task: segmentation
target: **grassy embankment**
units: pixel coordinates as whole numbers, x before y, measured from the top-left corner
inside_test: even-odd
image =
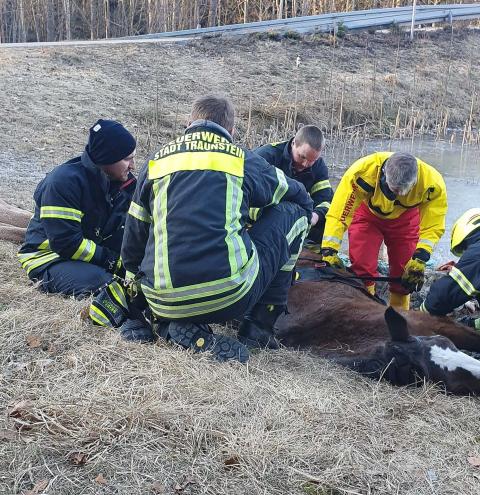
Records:
[[[41,294],[28,285],[15,260],[15,246],[5,243],[0,246],[2,282],[0,289],[0,493],[74,494],[129,494],[166,493],[339,495],[344,494],[474,494],[480,490],[479,472],[467,460],[480,456],[478,399],[446,397],[429,386],[416,390],[397,389],[365,380],[313,357],[290,351],[256,353],[248,366],[212,363],[206,356],[195,356],[163,345],[141,346],[121,342],[114,333],[100,331],[79,318],[84,303]],[[477,118],[476,94],[480,36],[437,33],[412,45],[395,35],[349,37],[332,46],[331,38],[300,41],[212,40],[185,46],[131,46],[0,51],[1,105],[10,111],[0,123],[1,196],[23,206],[30,206],[33,187],[43,173],[81,148],[89,125],[98,117],[120,119],[138,134],[140,162],[159,144],[180,131],[194,95],[223,89],[233,97],[239,111],[238,138],[249,145],[290,135],[296,123],[321,123],[330,134],[351,142],[379,134],[406,134],[428,129],[441,134],[446,126],[459,127]]]

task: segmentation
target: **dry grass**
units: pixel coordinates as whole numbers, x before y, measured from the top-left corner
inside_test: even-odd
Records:
[[[248,366],[222,364],[163,345],[143,346],[121,342],[115,334],[94,327],[79,318],[83,303],[41,294],[29,286],[15,259],[14,245],[0,244],[0,360],[0,494],[41,494],[303,494],[310,495],[371,494],[472,494],[480,492],[480,471],[466,459],[480,456],[478,399],[446,397],[430,386],[417,390],[397,389],[363,379],[312,356],[290,351],[256,353]],[[333,48],[329,40],[278,42],[212,40],[185,46],[129,46],[102,48],[73,48],[8,51],[0,47],[0,104],[10,112],[0,123],[0,195],[7,200],[30,208],[33,188],[45,171],[82,148],[88,126],[98,117],[119,119],[138,133],[140,162],[158,145],[180,129],[194,95],[223,89],[232,95],[239,111],[239,139],[250,144],[287,136],[298,122],[322,123],[334,138],[340,120],[343,128],[354,126],[350,139],[362,139],[381,127],[405,129],[405,116],[398,107],[425,113],[425,126],[435,127],[438,96],[445,93],[443,107],[448,109],[450,123],[476,122],[478,107],[471,104],[472,85],[477,84],[480,38],[475,32],[469,38],[455,37],[455,58],[450,57],[450,36],[403,46],[387,37],[344,39]],[[444,70],[450,63],[451,69],[446,93]],[[299,70],[294,67],[297,55],[302,59]],[[362,124],[373,115],[375,124]]]
[[[112,332],[106,332],[81,320],[80,312],[85,303],[41,294],[29,286],[15,262],[15,247],[4,242],[0,247],[3,281],[0,291],[0,352],[2,367],[0,378],[0,493],[93,494],[343,494],[474,494],[480,489],[480,471],[469,464],[468,457],[480,456],[478,399],[446,397],[431,387],[416,390],[398,389],[366,380],[311,356],[291,351],[257,353],[247,366],[214,363],[208,356],[195,355],[164,345],[136,345],[123,342]],[[47,485],[45,492],[26,490]]]
[[[452,33],[440,31],[423,34],[413,45],[402,34],[350,35],[340,40],[316,35],[301,40],[261,41],[254,37],[197,41],[184,45],[132,45],[22,49],[0,49],[0,105],[9,110],[8,117],[0,121],[0,153],[1,173],[9,180],[27,184],[30,192],[44,171],[77,153],[83,146],[88,126],[99,117],[120,119],[137,134],[139,141],[138,154],[140,162],[158,146],[179,132],[186,121],[192,100],[201,93],[223,91],[232,96],[238,111],[237,140],[249,146],[289,137],[300,124],[311,123],[323,126],[332,144],[339,141],[356,144],[369,137],[409,137],[428,132],[441,139],[449,128],[458,128],[457,141],[476,142],[480,139],[476,127],[479,117],[477,89],[480,85],[480,34],[475,30],[459,30]]]

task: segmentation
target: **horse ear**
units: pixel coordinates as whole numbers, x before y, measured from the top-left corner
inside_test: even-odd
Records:
[[[403,316],[393,309],[390,305],[386,310],[384,315],[387,325],[392,341],[408,342],[409,337],[409,333],[406,319]]]

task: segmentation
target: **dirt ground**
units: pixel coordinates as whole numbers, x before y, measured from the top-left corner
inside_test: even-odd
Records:
[[[428,383],[420,389],[399,389],[362,378],[309,355],[288,351],[255,353],[247,367],[220,363],[160,344],[153,346],[130,345],[82,320],[80,313],[86,303],[41,294],[29,285],[16,260],[16,245],[0,242],[0,494],[154,494],[431,495],[472,495],[480,492],[479,399],[448,397]],[[0,49],[0,106],[4,111],[0,124],[0,198],[31,209],[34,185],[52,166],[82,151],[89,126],[99,117],[120,119],[138,138],[138,164],[163,142],[182,130],[192,98],[208,91],[222,91],[232,96],[238,110],[238,140],[250,146],[288,135],[297,123],[318,123],[333,137],[340,127],[358,126],[360,139],[405,126],[396,122],[398,108],[406,108],[425,120],[425,127],[433,131],[446,111],[449,125],[460,128],[471,115],[474,122],[479,108],[472,95],[479,82],[480,33],[438,32],[423,36],[413,45],[394,34],[360,35],[334,41],[327,37],[303,40],[213,39],[181,45],[136,45],[86,48]]]

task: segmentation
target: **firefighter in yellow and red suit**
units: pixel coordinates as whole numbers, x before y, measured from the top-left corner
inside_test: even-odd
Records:
[[[348,229],[349,253],[353,272],[358,276],[377,277],[378,253],[383,240],[387,248],[390,277],[401,277],[401,283],[390,283],[390,306],[409,310],[410,293],[421,288],[423,284],[425,267],[435,245],[444,233],[447,204],[446,186],[440,173],[430,165],[407,153],[377,152],[364,157],[353,163],[343,176],[334,195],[331,206],[327,214],[321,252],[324,260],[334,267],[343,268],[343,263],[338,255],[344,232]],[[366,281],[365,285],[371,294],[375,292],[374,282]]]

